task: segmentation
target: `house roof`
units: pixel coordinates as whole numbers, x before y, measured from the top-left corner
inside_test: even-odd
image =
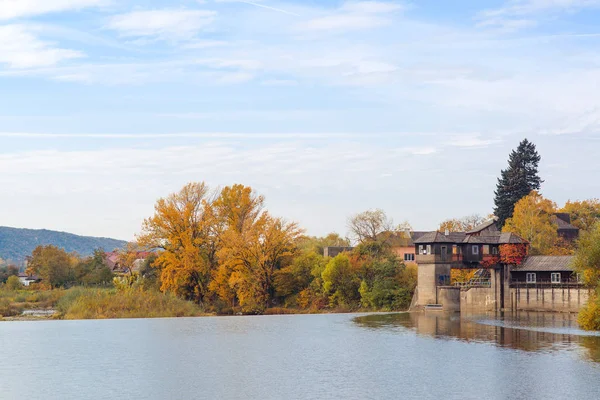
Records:
[[[570,215],[565,213],[557,213],[552,216],[552,221],[557,224],[558,230],[579,230],[579,228],[575,226],[570,223]]]
[[[35,275],[29,275],[26,273],[19,273],[18,276],[18,278],[22,278],[26,280],[32,281],[36,281],[41,279]]]
[[[449,235],[435,231],[423,234],[419,239],[414,240],[414,244],[425,243],[462,243],[466,236],[465,232],[451,232],[447,234]]]
[[[474,234],[482,231],[492,226],[496,223],[496,219],[492,219],[490,220],[485,222],[481,224],[466,232],[468,234]]]
[[[511,270],[518,271],[536,271],[540,272],[551,271],[573,271],[572,265],[573,256],[528,256],[521,265],[515,266]]]
[[[485,235],[475,236],[469,235],[463,232],[454,232],[447,235],[439,232],[429,232],[413,242],[418,244],[423,243],[442,243],[465,244],[523,244],[528,242],[518,236],[512,233],[491,232]]]
[[[388,244],[392,247],[410,247],[414,246],[414,240],[419,238],[428,233],[424,231],[413,231],[411,232],[383,232],[378,235],[378,238],[383,239]]]

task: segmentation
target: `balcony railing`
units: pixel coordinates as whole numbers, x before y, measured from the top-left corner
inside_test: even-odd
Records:
[[[418,263],[426,264],[431,263],[453,263],[476,264],[481,263],[488,260],[493,261],[498,259],[497,255],[486,254],[484,255],[460,254],[416,254],[415,261]]]

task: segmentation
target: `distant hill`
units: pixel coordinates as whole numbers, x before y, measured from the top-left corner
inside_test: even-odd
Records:
[[[20,264],[24,261],[26,256],[30,255],[33,250],[39,245],[53,245],[64,249],[68,252],[76,252],[83,256],[91,255],[94,249],[101,248],[107,251],[111,251],[117,248],[121,248],[125,246],[127,242],[117,239],[81,236],[64,232],[53,231],[44,229],[39,230],[4,227],[0,227],[0,257],[4,260]]]

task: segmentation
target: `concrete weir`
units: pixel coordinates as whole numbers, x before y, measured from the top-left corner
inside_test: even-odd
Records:
[[[578,312],[587,301],[590,295],[590,289],[577,285],[559,285],[543,287],[520,286],[516,284],[511,285],[510,276],[510,266],[506,265],[490,270],[490,284],[485,286],[457,286],[438,284],[445,281],[440,276],[449,275],[450,265],[420,264],[418,274],[419,278],[415,302],[413,310],[440,311],[470,313],[497,311],[541,311]]]

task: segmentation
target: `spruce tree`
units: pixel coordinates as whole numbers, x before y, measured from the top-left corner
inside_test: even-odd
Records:
[[[498,179],[497,188],[495,192],[495,206],[494,213],[498,220],[498,224],[501,229],[507,219],[512,217],[515,205],[520,199],[526,196],[533,190],[539,190],[542,181],[538,174],[538,165],[541,158],[537,152],[534,144],[525,139],[519,145],[517,149],[512,151],[509,157],[507,169],[501,171],[501,175]]]

